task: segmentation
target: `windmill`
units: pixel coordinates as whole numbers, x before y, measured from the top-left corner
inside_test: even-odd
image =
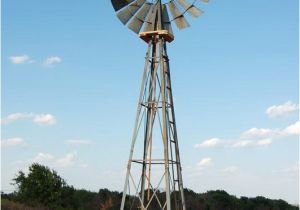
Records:
[[[193,17],[199,17],[203,12],[195,6],[197,0],[193,0],[193,3],[189,3],[185,0],[111,0],[113,6],[120,21],[130,29],[136,33],[148,44],[148,48],[145,59],[145,63],[133,134],[126,175],[124,188],[120,210],[129,209],[140,209],[144,210],[149,209],[186,210],[184,195],[182,176],[176,125],[169,64],[166,43],[174,40],[171,24],[173,21],[180,30],[190,26],[184,16],[187,13]],[[206,3],[209,0],[199,0]],[[172,14],[170,19],[169,11]]]

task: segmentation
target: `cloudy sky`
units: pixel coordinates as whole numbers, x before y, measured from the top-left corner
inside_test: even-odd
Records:
[[[1,148],[2,152],[1,179],[3,192],[10,192],[15,189],[10,183],[18,170],[24,170],[33,162],[39,162],[56,170],[70,185],[95,191],[105,187],[114,190],[122,190],[124,179],[123,173],[127,161],[146,46],[136,35],[124,27],[115,16],[110,1],[95,0],[87,1],[54,0],[48,1],[18,0],[2,0],[2,11],[2,131]],[[299,165],[298,154],[299,114],[298,91],[298,1],[294,0],[283,2],[278,0],[268,1],[230,1],[213,1],[206,5],[199,5],[206,13],[198,20],[189,19],[192,27],[182,31],[175,30],[175,41],[169,47],[177,123],[183,170],[184,185],[198,192],[204,192],[208,190],[223,189],[234,195],[254,196],[261,195],[272,198],[282,198],[293,204],[298,202],[298,173]]]

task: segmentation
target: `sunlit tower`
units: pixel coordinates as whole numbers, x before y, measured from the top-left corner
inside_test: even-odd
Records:
[[[185,0],[111,0],[118,17],[123,24],[136,33],[148,44],[137,110],[130,152],[128,162],[122,201],[120,210],[137,208],[136,205],[140,209],[145,210],[151,207],[156,209],[179,210],[186,210],[183,186],[182,173],[178,141],[171,82],[169,61],[167,53],[166,43],[174,40],[171,24],[173,21],[180,30],[190,26],[184,16],[187,13],[193,17],[199,17],[203,12],[195,6],[197,0],[189,3]],[[203,2],[208,2],[208,0],[200,0]],[[131,195],[131,199],[126,195]],[[170,19],[169,12],[172,14]]]

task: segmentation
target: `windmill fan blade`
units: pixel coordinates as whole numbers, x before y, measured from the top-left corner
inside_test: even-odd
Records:
[[[186,0],[177,0],[177,2],[185,9],[183,10],[187,10],[193,5],[188,3],[187,4]]]
[[[113,6],[116,12],[117,11],[121,9],[131,3],[133,0],[111,0]]]
[[[190,26],[189,24],[183,15],[182,16],[175,19],[176,26],[181,30],[182,29],[186,28]]]
[[[149,10],[151,6],[151,4],[149,3],[145,3],[147,4],[144,4],[142,8],[139,11],[134,17],[131,21],[128,26],[128,28],[132,30],[136,33],[138,34],[141,29],[147,14],[148,14]]]
[[[173,1],[171,1],[167,4],[169,8],[173,17],[173,19],[175,19],[180,16],[183,14],[178,10],[178,9]]]
[[[175,20],[176,25],[179,29],[183,29],[184,28],[189,27],[189,24],[185,18],[181,12],[180,14],[180,12],[173,1],[171,1],[166,5],[168,5],[173,17],[174,22]]]
[[[173,34],[173,33],[170,20],[169,17],[166,5],[163,5],[162,8],[162,12],[163,24],[163,28],[168,31],[169,34]]]
[[[136,0],[135,2],[130,5],[126,8],[117,13],[117,16],[124,25],[128,24],[127,23],[136,13],[145,2],[147,0]]]
[[[154,27],[154,23],[157,10],[156,7],[157,9],[157,4],[153,5],[152,4],[148,14],[144,25],[144,30],[142,31],[151,31],[155,30]]]
[[[189,13],[192,17],[196,18],[200,16],[203,12],[204,11],[202,11],[195,6],[195,5],[187,3],[185,0],[177,0],[178,3],[183,7],[185,11]]]
[[[196,18],[203,14],[203,11],[198,8],[197,7],[193,5],[193,6],[188,9],[187,11],[192,17]]]

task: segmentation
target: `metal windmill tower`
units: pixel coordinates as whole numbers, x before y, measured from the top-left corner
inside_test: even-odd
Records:
[[[189,26],[184,16],[185,12],[194,17],[200,16],[203,12],[195,6],[197,0],[193,0],[193,3],[189,3],[184,0],[111,0],[113,6],[120,21],[130,29],[136,33],[148,44],[139,100],[127,168],[126,178],[120,210],[138,208],[144,210],[149,209],[186,210],[185,203],[178,142],[170,73],[169,61],[167,53],[166,43],[174,40],[171,24],[173,21],[180,30]],[[173,16],[169,19],[169,11]],[[207,3],[209,0],[199,0]]]

